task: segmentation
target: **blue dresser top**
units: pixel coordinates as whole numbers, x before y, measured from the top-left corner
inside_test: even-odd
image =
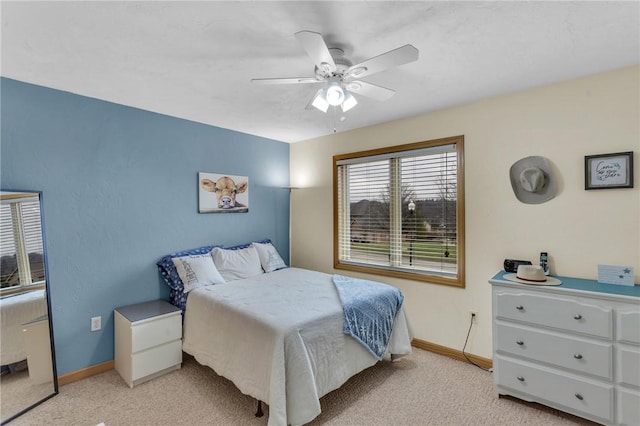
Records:
[[[640,297],[640,285],[629,286],[606,284],[599,283],[595,280],[558,276],[553,276],[562,281],[562,284],[555,286],[550,286],[546,288],[560,288],[593,292],[620,295],[635,297]],[[503,269],[495,275],[491,280],[498,280],[510,283],[514,283],[503,278],[506,273]],[[522,284],[520,285],[533,287],[536,285],[526,284]]]

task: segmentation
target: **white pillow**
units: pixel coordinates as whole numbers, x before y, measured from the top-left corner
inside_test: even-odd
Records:
[[[184,294],[196,288],[214,284],[224,284],[225,281],[217,269],[210,254],[205,254],[201,255],[191,255],[172,259],[184,287]]]
[[[263,273],[258,253],[255,247],[250,246],[243,249],[230,250],[215,247],[211,253],[216,267],[225,281],[227,282],[255,276]]]
[[[257,243],[255,242],[251,244],[257,249],[257,251],[260,259],[261,265],[265,272],[270,272],[287,267],[286,264],[277,251],[277,249],[270,243]]]

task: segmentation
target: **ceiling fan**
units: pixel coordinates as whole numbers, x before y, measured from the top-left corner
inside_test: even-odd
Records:
[[[354,107],[357,103],[353,93],[381,101],[389,99],[396,91],[360,80],[362,78],[387,69],[409,63],[417,60],[419,52],[414,46],[408,44],[353,65],[351,61],[344,57],[343,49],[336,48],[328,48],[321,34],[310,31],[301,31],[294,34],[315,64],[315,77],[279,78],[268,78],[252,79],[252,83],[265,84],[321,84],[325,86],[317,91],[307,106],[307,110],[312,106],[326,113],[330,106],[340,106],[344,113]]]

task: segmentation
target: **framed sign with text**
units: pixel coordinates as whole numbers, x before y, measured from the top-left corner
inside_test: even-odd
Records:
[[[627,188],[633,188],[633,151],[625,152],[597,155],[585,156],[585,190],[598,189]]]

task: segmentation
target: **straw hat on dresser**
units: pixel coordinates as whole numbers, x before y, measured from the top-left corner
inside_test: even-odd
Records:
[[[561,285],[561,280],[551,277],[545,275],[542,267],[538,265],[519,265],[516,273],[504,274],[503,279],[525,284],[550,286],[555,285]]]

